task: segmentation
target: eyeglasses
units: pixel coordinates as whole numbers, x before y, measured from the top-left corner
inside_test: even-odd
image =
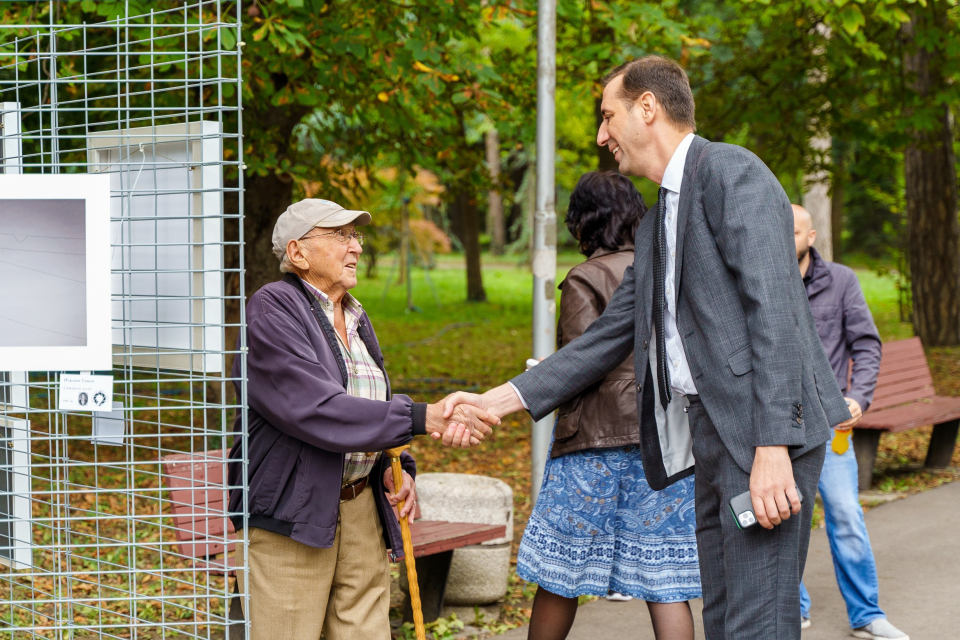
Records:
[[[361,247],[364,243],[364,237],[362,233],[355,231],[348,234],[342,228],[332,232],[314,234],[314,235],[305,236],[300,240],[304,240],[317,237],[332,235],[341,243],[347,243],[351,240],[356,240]]]

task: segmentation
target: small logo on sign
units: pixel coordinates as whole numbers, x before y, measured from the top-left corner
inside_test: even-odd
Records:
[[[106,396],[102,391],[97,391],[93,398],[94,403],[98,406],[103,406],[106,401]]]

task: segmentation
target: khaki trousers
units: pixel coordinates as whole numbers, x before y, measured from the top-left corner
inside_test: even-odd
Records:
[[[355,499],[340,504],[340,515],[333,548],[324,549],[311,547],[281,535],[255,528],[249,529],[249,577],[251,640],[319,640],[322,633],[327,640],[390,640],[389,611],[390,580],[388,559],[372,490],[369,486]],[[247,577],[238,572],[242,588]]]

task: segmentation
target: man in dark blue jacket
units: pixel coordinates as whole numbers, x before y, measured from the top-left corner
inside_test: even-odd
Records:
[[[909,640],[908,636],[889,623],[878,604],[879,590],[876,566],[858,497],[857,461],[850,443],[852,428],[858,424],[873,398],[881,360],[881,340],[857,278],[852,270],[844,266],[823,260],[813,246],[816,236],[810,214],[802,207],[793,204],[798,263],[819,336],[838,383],[849,405],[852,418],[834,427],[818,487],[823,502],[827,531],[839,587],[845,601],[853,636],[858,638]],[[810,596],[801,582],[801,629],[810,627]],[[848,365],[853,359],[852,375]]]

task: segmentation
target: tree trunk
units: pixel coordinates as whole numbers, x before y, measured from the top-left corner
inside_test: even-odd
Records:
[[[592,3],[590,11],[590,15],[588,19],[590,45],[614,46],[617,41],[616,31],[598,17],[598,3]],[[597,171],[614,171],[619,172],[619,165],[614,156],[607,147],[597,146]],[[602,97],[597,96],[594,101],[595,123],[598,131],[603,120],[601,109]],[[601,75],[605,75],[609,69],[600,68]],[[597,81],[601,78],[587,78],[592,81]],[[595,133],[594,145],[596,137]]]
[[[932,42],[923,31],[941,28],[944,18],[943,3],[929,2],[926,8],[915,7],[911,22],[904,26],[905,52],[904,64],[910,89],[916,94],[911,102],[928,111],[929,118],[920,118],[912,111],[907,113],[914,122],[935,120],[935,127],[915,127],[904,158],[914,330],[926,347],[960,345],[960,225],[957,207],[957,177],[949,108],[946,104],[937,104],[935,97],[946,86],[942,67],[944,54],[941,50],[917,45],[916,40]]]
[[[272,236],[277,219],[293,201],[293,181],[287,177],[282,177],[270,172],[267,176],[252,175],[247,177],[244,199],[245,289],[248,298],[264,285],[280,279],[279,261],[273,253]]]
[[[488,230],[491,236],[490,250],[493,255],[503,255],[506,235],[505,228],[502,196],[500,192],[500,148],[498,131],[494,128],[486,132],[486,158],[493,188],[488,192]]]
[[[834,145],[833,154],[833,161],[834,167],[831,194],[831,220],[832,262],[843,263],[843,255],[842,234],[843,228],[844,194],[846,175],[844,171],[844,157],[839,145]]]
[[[409,276],[410,237],[409,218],[408,210],[406,204],[404,204],[401,211],[401,223],[399,252],[399,256],[398,260],[399,264],[398,278],[396,284],[405,284]]]
[[[615,171],[619,172],[619,165],[614,156],[606,146],[597,146],[598,162],[598,171]],[[602,98],[598,96],[595,100],[595,119],[598,130],[603,120],[601,109]]]
[[[462,226],[462,240],[465,254],[467,271],[467,301],[482,302],[487,300],[482,280],[481,260],[479,240],[479,211],[476,199],[462,186],[455,193],[453,205],[458,211]]]
[[[254,175],[245,177],[244,204],[244,292],[247,299],[265,284],[275,281],[280,277],[279,262],[272,252],[272,235],[277,218],[292,203],[293,181],[284,180],[273,174],[265,176]],[[237,341],[241,305],[245,304],[246,299],[239,299],[239,273],[228,273],[225,279],[225,313],[226,323],[225,338],[227,350],[234,350]],[[227,269],[238,269],[240,263],[239,258],[240,246],[227,244],[224,250],[224,261]],[[239,236],[235,219],[227,219],[224,232],[227,241],[235,241]],[[224,197],[229,208],[229,200],[236,198],[231,193]],[[228,373],[232,364],[232,357],[228,357],[226,364]]]
[[[806,187],[802,197],[802,205],[810,214],[813,228],[817,230],[817,236],[815,246],[824,260],[830,261],[834,259],[833,247],[831,199],[829,194],[830,188],[830,172],[820,167],[818,170],[805,176]],[[817,164],[821,167],[828,162],[832,144],[830,136],[816,136],[810,140],[811,149],[819,156]]]

